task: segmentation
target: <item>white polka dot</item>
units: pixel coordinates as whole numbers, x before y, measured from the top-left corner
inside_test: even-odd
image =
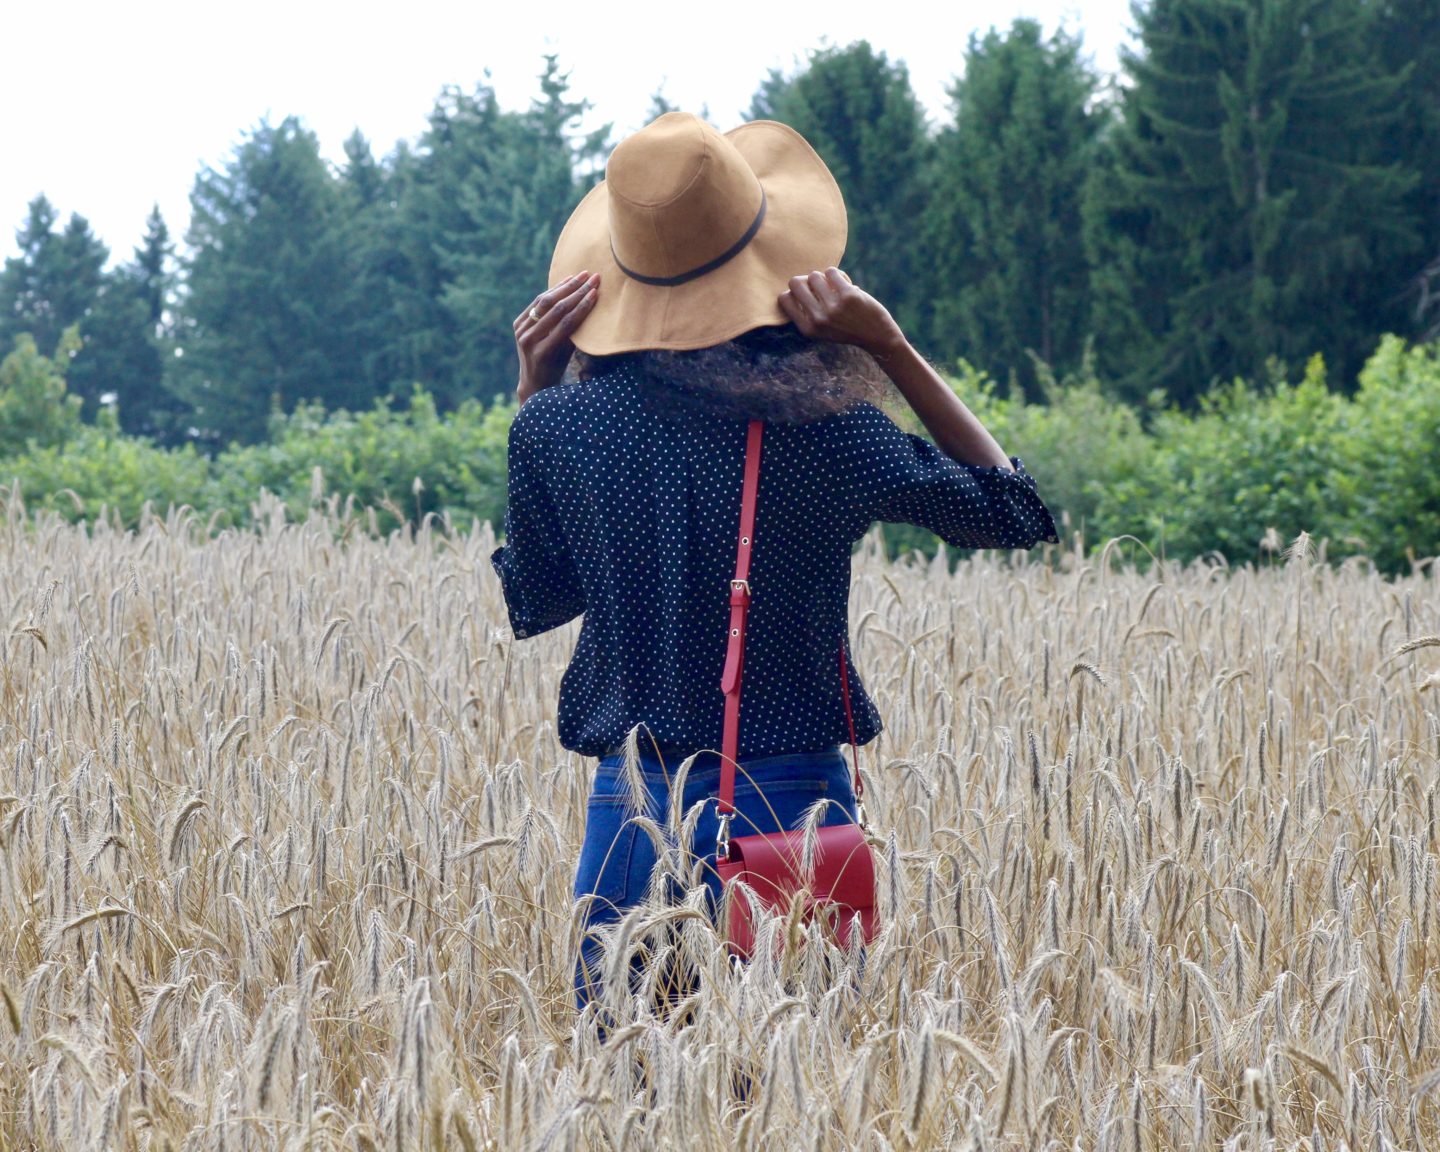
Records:
[[[623,366],[591,380],[548,388],[523,404],[511,428],[506,543],[493,554],[516,637],[533,636],[585,613],[581,633],[561,688],[556,729],[564,747],[598,757],[643,721],[658,741],[687,748],[719,747],[723,714],[720,680],[728,636],[728,583],[734,572],[747,421],[692,413],[678,423],[652,411],[635,379]],[[868,743],[882,723],[848,657],[848,596],[852,546],[876,520],[917,524],[957,547],[1025,548],[1056,538],[1054,523],[1018,459],[1015,470],[961,465],[923,438],[904,433],[878,408],[864,404],[809,425],[767,423],[763,445],[745,658],[740,757],[801,751],[849,741],[839,676],[843,645],[858,744]]]

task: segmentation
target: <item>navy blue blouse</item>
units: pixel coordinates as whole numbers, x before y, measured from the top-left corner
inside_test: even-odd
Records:
[[[724,712],[720,684],[728,633],[728,582],[734,571],[747,421],[697,414],[680,423],[652,411],[635,379],[621,367],[591,380],[548,387],[523,404],[510,429],[505,544],[492,554],[516,638],[536,635],[584,614],[584,622],[560,691],[557,728],[562,746],[586,755],[601,756],[642,721],[658,741],[687,748],[719,748]],[[848,598],[853,544],[878,520],[919,524],[958,548],[1024,548],[1056,539],[1054,521],[1017,458],[1016,471],[958,464],[925,439],[903,432],[876,406],[861,404],[841,414],[805,425],[768,423],[763,440],[738,754],[745,756],[812,749],[849,741],[840,680],[842,644],[858,743],[871,741],[883,725],[850,660]]]

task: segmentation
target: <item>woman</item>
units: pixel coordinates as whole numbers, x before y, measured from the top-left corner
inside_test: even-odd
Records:
[[[959,547],[1022,547],[1055,538],[1054,525],[1029,478],[912,347],[885,308],[837,269],[846,236],[845,208],[835,180],[805,140],[785,125],[757,120],[724,135],[692,116],[671,112],[616,147],[602,182],[578,206],[556,244],[548,289],[516,321],[520,409],[511,428],[506,543],[494,555],[516,637],[535,635],[584,613],[580,636],[561,687],[557,728],[564,747],[599,759],[575,885],[592,930],[646,898],[657,859],[652,840],[627,815],[637,807],[662,820],[670,809],[669,778],[687,757],[721,745],[721,690],[748,418],[766,420],[752,568],[734,834],[794,827],[815,800],[829,800],[822,824],[856,818],[851,778],[838,744],[871,741],[882,725],[849,658],[847,605],[852,547],[876,519],[919,524]],[[939,444],[903,433],[868,399],[879,399],[888,376]],[[715,795],[719,759],[711,750],[696,757],[686,775],[680,811]],[[597,992],[604,960],[598,938],[587,930],[576,967],[576,995],[582,1008]],[[625,737],[635,729],[647,796],[628,800],[622,769]],[[718,831],[714,804],[704,805],[689,849],[705,858]],[[564,380],[574,350],[584,353],[579,380]],[[713,900],[719,886],[712,869],[704,875]]]

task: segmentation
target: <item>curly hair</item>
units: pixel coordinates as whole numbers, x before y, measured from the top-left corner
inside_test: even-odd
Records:
[[[865,400],[878,405],[888,396],[889,382],[869,354],[853,346],[810,339],[788,324],[783,326],[758,328],[720,345],[691,351],[647,350],[597,357],[576,352],[574,368],[579,379],[594,378],[623,365],[627,366],[642,388],[648,405],[664,418],[682,421],[695,413],[799,424],[812,422],[846,410]]]

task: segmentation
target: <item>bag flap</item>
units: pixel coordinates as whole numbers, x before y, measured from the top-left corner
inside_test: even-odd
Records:
[[[795,889],[808,886],[817,899],[840,899],[857,906],[871,904],[874,898],[874,860],[863,830],[856,824],[847,823],[817,828],[813,881],[802,874],[804,834],[798,830],[778,834],[737,837],[731,841],[729,867],[722,867],[722,877],[727,872],[758,888],[757,878],[763,878],[765,888]]]

